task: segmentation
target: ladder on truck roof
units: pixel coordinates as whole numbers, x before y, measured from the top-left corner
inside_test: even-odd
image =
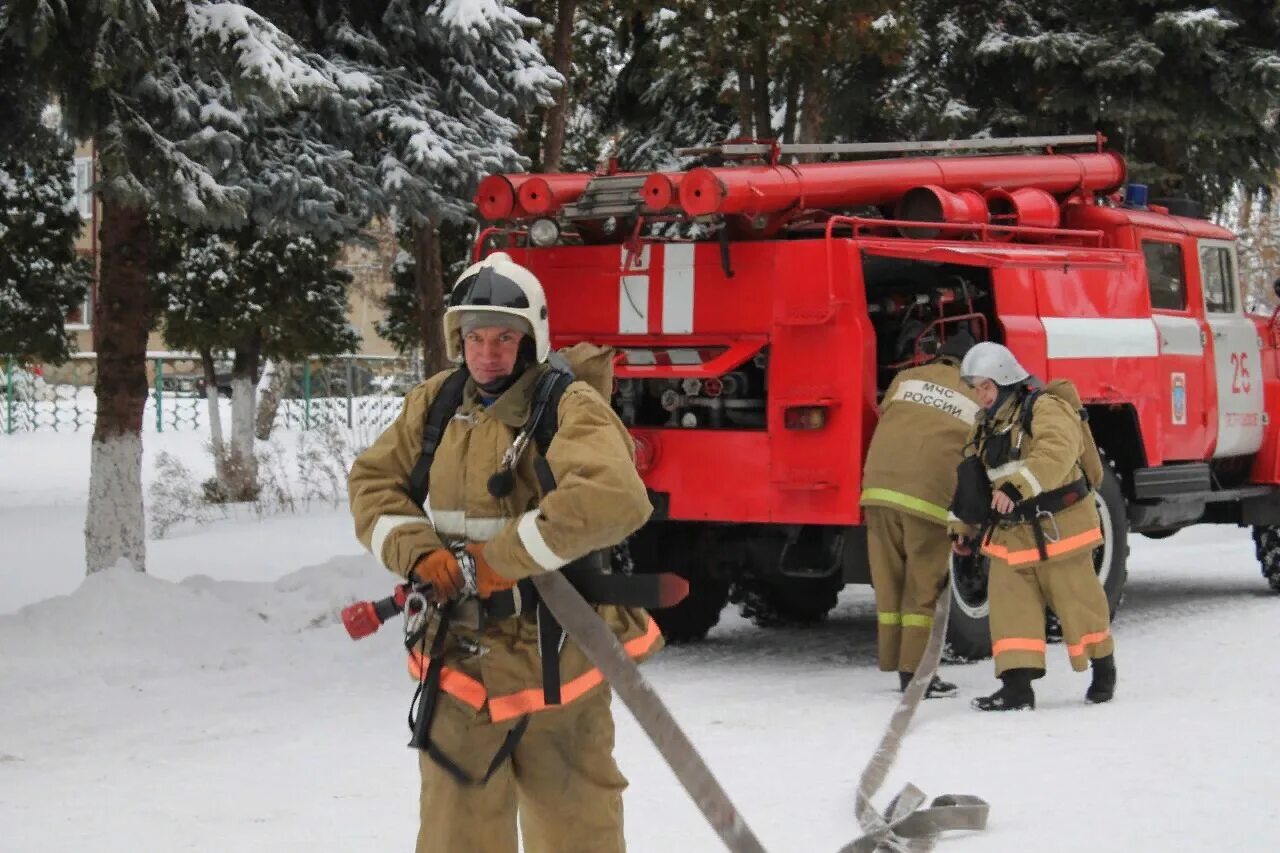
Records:
[[[568,219],[591,219],[615,216],[628,216],[640,212],[642,205],[640,191],[646,180],[647,174],[632,175],[606,175],[594,177],[580,196],[573,202],[565,205],[560,211]]]
[[[912,141],[876,143],[804,143],[728,142],[676,149],[678,156],[702,156],[714,154],[727,157],[776,157],[789,154],[801,155],[818,154],[885,154],[948,151],[994,151],[1027,148],[1043,148],[1048,149],[1081,146],[1093,146],[1101,151],[1106,139],[1101,133],[1091,134]]]

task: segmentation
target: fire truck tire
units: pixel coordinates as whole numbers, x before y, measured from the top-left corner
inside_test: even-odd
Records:
[[[951,556],[951,578],[953,594],[945,656],[950,661],[978,660],[990,656],[989,607],[987,596],[988,558],[975,554],[968,557]],[[1127,515],[1119,480],[1110,465],[1105,465],[1103,481],[1095,492],[1105,544],[1095,550],[1095,564],[1113,617],[1121,602],[1127,574],[1128,540]],[[1277,533],[1276,566],[1280,572],[1280,533]]]
[[[1280,527],[1272,526],[1254,526],[1253,535],[1257,558],[1260,563],[1262,574],[1273,591],[1280,592]]]
[[[829,577],[817,578],[797,578],[791,577],[741,580],[736,584],[731,599],[740,604],[740,614],[760,627],[807,625],[821,622],[835,606],[842,583],[841,576],[837,574]]]
[[[719,621],[721,612],[729,600],[730,583],[726,580],[705,576],[690,576],[681,570],[680,574],[689,581],[689,591],[685,599],[673,607],[653,610],[649,613],[657,623],[667,643],[678,645],[702,640]]]
[[[639,573],[676,572],[689,582],[689,590],[686,598],[673,607],[651,610],[650,614],[658,625],[668,644],[679,644],[702,640],[717,623],[729,599],[730,583],[727,572],[709,570],[713,565],[721,569],[715,561],[715,538],[700,526],[677,523],[663,523],[645,526],[633,536],[629,545],[629,554],[634,571]]]

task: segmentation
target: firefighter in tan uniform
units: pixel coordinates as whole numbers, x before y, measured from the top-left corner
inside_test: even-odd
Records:
[[[452,371],[437,374],[409,393],[398,419],[355,461],[348,483],[357,536],[387,568],[401,576],[430,584],[436,602],[448,601],[471,584],[479,596],[468,601],[493,613],[500,598],[508,610],[477,629],[451,623],[436,645],[411,655],[409,670],[420,677],[435,651],[439,689],[426,747],[419,753],[421,788],[418,853],[516,853],[518,818],[525,850],[534,853],[610,853],[624,850],[621,795],[626,783],[613,758],[614,730],[608,686],[571,639],[540,649],[541,611],[527,599],[533,586],[519,581],[618,543],[645,523],[652,508],[633,464],[631,438],[606,401],[585,381],[569,385],[558,405],[558,429],[546,455],[556,488],[544,494],[540,488],[532,440],[518,450],[514,440],[529,420],[533,393],[550,349],[545,297],[538,279],[501,252],[466,270],[455,285],[443,323],[449,356],[467,365],[463,402],[442,433],[429,473],[428,513],[409,494],[410,473],[421,453],[425,413]],[[643,610],[599,605],[598,612],[634,659],[649,655],[662,644],[658,629]],[[546,655],[557,656],[559,697],[542,682]],[[475,578],[465,577],[454,547],[474,557]],[[510,470],[505,497],[490,479],[502,469]]]
[[[967,554],[976,546],[991,559],[988,586],[993,659],[1003,686],[992,695],[974,700],[974,708],[985,711],[1032,709],[1035,703],[1031,682],[1045,675],[1045,607],[1050,605],[1059,618],[1072,667],[1081,672],[1093,664],[1093,677],[1085,698],[1094,704],[1112,699],[1116,677],[1108,604],[1093,563],[1093,551],[1103,540],[1092,489],[1102,478],[1101,460],[1080,411],[1078,395],[1068,381],[1056,381],[1037,394],[1031,391],[1037,384],[1006,347],[986,341],[969,350],[960,369],[966,381],[974,386],[983,409],[961,470],[954,511],[963,521],[952,522],[956,553]],[[988,522],[975,522],[973,510],[961,506],[977,489],[966,474],[966,467],[980,478],[984,472],[990,489]]]
[[[867,453],[861,499],[867,527],[870,565],[877,606],[879,667],[882,672],[899,672],[900,688],[905,690],[920,663],[932,625],[938,596],[947,582],[951,550],[947,534],[948,508],[955,486],[956,468],[979,409],[972,391],[960,378],[960,361],[974,342],[967,331],[959,331],[947,340],[932,363],[899,372],[884,395],[879,422]],[[926,691],[926,698],[955,695],[956,686],[934,675]]]

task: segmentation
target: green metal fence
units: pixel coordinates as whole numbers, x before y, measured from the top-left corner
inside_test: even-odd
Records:
[[[279,381],[281,393],[275,424],[288,429],[311,429],[332,425],[344,425],[350,429],[380,430],[393,420],[408,389],[422,380],[417,360],[390,357],[351,356],[328,359],[316,358],[290,365]],[[96,397],[94,391],[97,364],[94,356],[85,354],[57,367],[25,364],[13,359],[0,360],[0,435],[36,431],[67,431],[92,430],[96,419]],[[147,370],[150,389],[144,414],[144,431],[207,430],[209,415],[204,373],[199,359],[179,354],[153,354],[148,357]],[[217,371],[218,398],[224,430],[229,428],[231,388],[229,364],[219,364]]]

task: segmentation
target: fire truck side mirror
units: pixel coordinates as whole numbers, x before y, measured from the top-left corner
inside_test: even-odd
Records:
[[[1280,297],[1280,277],[1275,279],[1273,285],[1273,289],[1277,296]]]

